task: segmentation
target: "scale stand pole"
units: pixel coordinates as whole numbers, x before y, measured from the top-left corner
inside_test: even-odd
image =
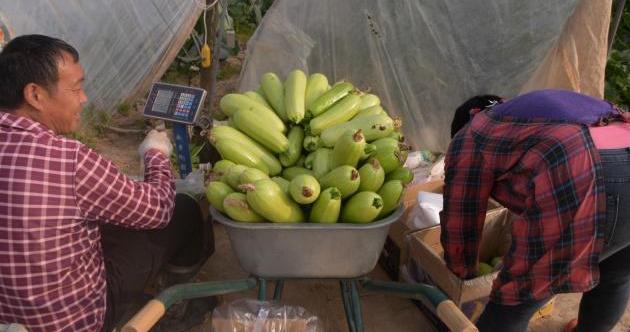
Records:
[[[187,128],[187,125],[179,123],[173,123],[173,132],[175,141],[175,145],[178,161],[180,173],[181,178],[184,179],[192,170],[192,164],[190,152],[189,147],[189,136]]]

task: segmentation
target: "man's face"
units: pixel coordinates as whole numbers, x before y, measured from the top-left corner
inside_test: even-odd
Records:
[[[64,54],[63,58],[58,61],[58,74],[59,78],[55,86],[49,89],[43,93],[41,116],[41,121],[57,134],[67,134],[77,130],[80,123],[80,114],[84,105],[87,101],[87,97],[83,89],[84,73],[82,68],[79,63],[74,61],[68,54]]]

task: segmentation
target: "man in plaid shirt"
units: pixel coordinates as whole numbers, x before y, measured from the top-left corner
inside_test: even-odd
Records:
[[[446,154],[445,167],[444,209],[441,213],[442,242],[448,267],[461,278],[471,278],[477,275],[478,252],[488,199],[491,196],[514,213],[511,248],[503,257],[503,266],[494,282],[490,300],[478,323],[480,331],[525,331],[531,315],[556,293],[585,292],[579,313],[579,331],[609,331],[624,313],[630,289],[630,219],[630,208],[622,200],[630,198],[630,192],[620,179],[630,179],[629,123],[618,123],[599,129],[592,129],[592,124],[622,119],[620,111],[607,102],[568,91],[544,90],[520,96],[504,103],[484,109],[491,101],[500,102],[497,96],[482,96],[470,100],[457,110],[452,129],[453,139]],[[626,139],[599,139],[601,132],[617,131],[625,134]],[[618,197],[608,208],[616,213],[607,213],[607,197]]]
[[[182,230],[191,227],[182,222],[170,223],[175,201],[174,185],[169,160],[172,145],[165,133],[151,131],[138,149],[145,166],[145,182],[133,181],[121,173],[115,165],[78,141],[61,136],[75,131],[79,123],[81,111],[87,99],[83,89],[84,76],[77,51],[62,40],[39,35],[19,36],[7,44],[0,55],[0,323],[21,323],[31,331],[100,331],[106,322],[115,322],[132,296],[141,292],[145,282],[174,250],[171,243],[185,241]],[[124,233],[114,231],[116,227],[132,229]]]

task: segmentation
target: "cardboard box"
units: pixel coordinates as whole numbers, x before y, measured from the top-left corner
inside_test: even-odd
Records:
[[[458,305],[471,321],[476,321],[482,312],[488,300],[494,278],[499,274],[496,272],[467,280],[461,279],[451,272],[447,267],[443,257],[444,250],[440,242],[440,227],[436,226],[415,232],[410,236],[409,249],[409,256],[406,263],[407,281],[429,283],[437,286],[452,300]],[[488,261],[497,256],[501,256],[509,250],[511,239],[511,215],[506,208],[497,208],[487,212],[479,253],[480,261]],[[547,305],[540,309],[534,318],[550,314],[553,303],[553,298]]]
[[[413,214],[415,206],[419,204],[417,198],[419,192],[428,192],[441,194],[443,191],[444,182],[442,179],[424,183],[416,184],[407,187],[404,196],[403,203],[405,207],[405,211],[400,219],[391,225],[383,250],[378,262],[392,280],[402,280],[400,272],[402,267],[408,260],[409,235],[420,230],[412,227],[413,223],[409,220],[415,217]],[[499,204],[492,200],[489,202],[488,211],[501,207]]]
[[[451,272],[447,267],[443,257],[444,250],[440,242],[440,227],[436,226],[415,233],[410,237],[409,252],[409,258],[407,262],[407,269],[412,280],[436,285],[452,300],[453,300],[472,321],[476,321],[479,316],[483,311],[492,287],[492,283],[498,272],[467,280],[461,279]],[[493,257],[503,255],[509,248],[509,233],[510,227],[509,211],[504,208],[488,210],[479,255],[481,261],[488,261]]]
[[[393,223],[390,227],[387,239],[386,239],[383,250],[378,262],[392,280],[400,280],[400,268],[403,263],[407,261],[408,244],[406,240],[408,236],[416,230],[409,227],[408,219],[413,208],[417,203],[416,198],[418,192],[425,191],[441,193],[444,182],[441,180],[414,185],[407,187],[404,196],[403,203],[405,207],[405,211],[400,220]]]
[[[411,207],[417,204],[417,194],[422,191],[430,192],[435,193],[443,193],[444,180],[437,180],[429,182],[413,185],[406,188],[404,200],[405,207],[407,210]]]
[[[405,226],[407,225],[399,220],[391,225],[388,236],[386,239],[383,249],[379,258],[379,264],[392,280],[400,280],[400,272],[399,272],[401,264],[407,260],[407,248],[408,246],[405,241],[406,236],[412,231]]]

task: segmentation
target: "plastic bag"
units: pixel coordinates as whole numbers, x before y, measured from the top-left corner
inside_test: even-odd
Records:
[[[13,37],[33,33],[44,34],[63,39],[71,44],[79,51],[81,63],[86,73],[85,89],[89,97],[90,103],[98,110],[114,111],[119,103],[135,95],[144,94],[152,82],[158,80],[185,41],[203,9],[204,2],[197,0],[148,0],[92,1],[55,0],[33,1],[0,0],[0,16],[7,27],[14,32]]]
[[[388,112],[403,119],[403,132],[409,143],[416,149],[444,152],[448,146],[451,120],[456,107],[473,95],[491,93],[509,97],[518,94],[527,82],[529,88],[557,87],[602,92],[605,57],[601,56],[596,45],[606,45],[606,35],[599,32],[608,30],[607,16],[591,20],[589,14],[610,11],[610,3],[606,1],[566,0],[445,1],[311,0],[277,0],[268,11],[259,27],[248,43],[246,58],[239,84],[239,91],[256,90],[263,72],[274,71],[283,79],[293,68],[301,68],[309,73],[322,72],[332,82],[347,80],[359,88],[378,95]],[[552,78],[544,79],[534,77],[540,67],[549,61],[559,63]],[[575,21],[576,30],[567,25],[581,3],[591,3],[589,10]],[[566,75],[580,82],[580,86],[557,83],[553,78]],[[576,65],[585,61],[598,64],[585,67]],[[556,44],[561,36],[567,43]]]
[[[303,308],[298,306],[292,306],[282,305],[277,303],[250,299],[239,299],[229,304],[218,307],[214,309],[212,319],[212,332],[319,332],[323,331],[320,319]]]
[[[431,165],[437,158],[433,152],[426,150],[422,150],[420,151],[414,151],[409,153],[406,161],[404,166],[410,169],[414,169],[420,167],[425,167]]]
[[[440,224],[440,218],[439,213],[443,208],[443,194],[420,191],[417,196],[417,203],[414,207],[411,213],[411,218],[409,218],[407,222],[410,229],[415,230],[423,229],[429,227],[435,226]]]
[[[428,181],[433,181],[443,179],[445,178],[445,157],[443,154],[433,165],[429,173],[429,177]]]
[[[205,195],[206,190],[205,183],[205,172],[203,168],[200,168],[188,174],[185,179],[176,179],[175,181],[176,193],[184,193],[189,195],[195,198],[202,195]]]

